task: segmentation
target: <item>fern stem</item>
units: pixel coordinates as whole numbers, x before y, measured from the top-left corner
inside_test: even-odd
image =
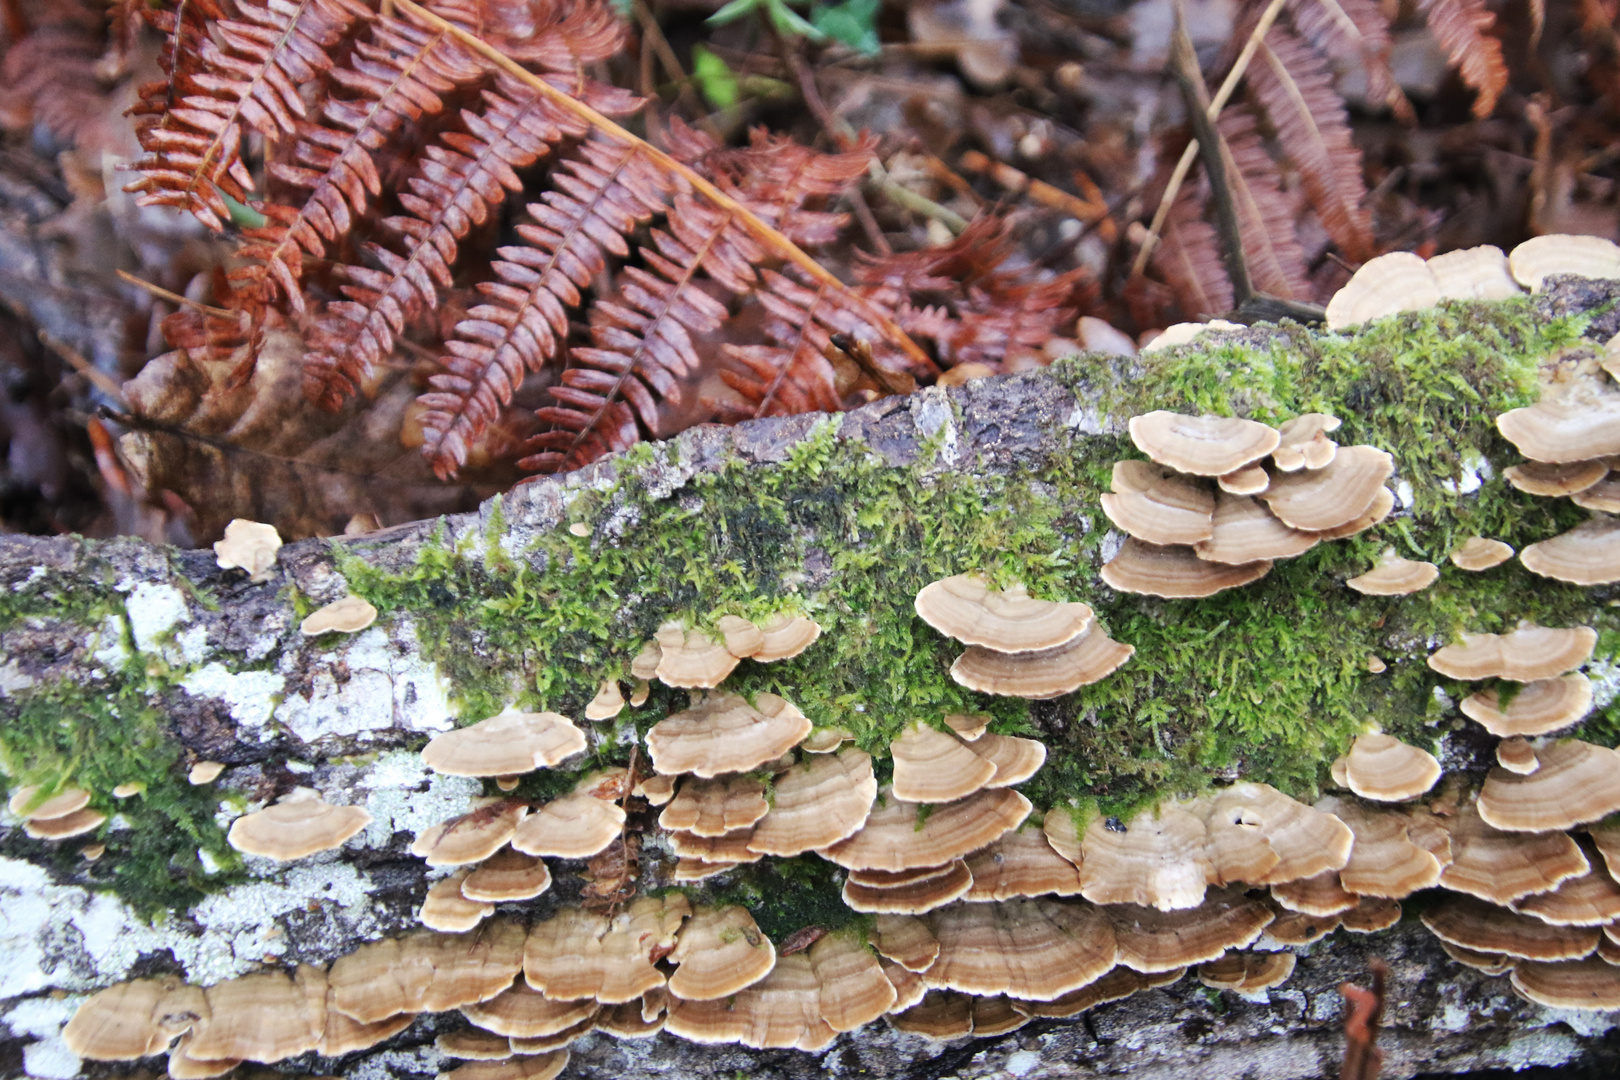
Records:
[[[717,207],[731,214],[747,231],[821,283],[839,291],[881,331],[890,344],[903,351],[916,364],[930,373],[939,370],[930,357],[888,316],[856,294],[808,253],[690,168],[640,138],[587,105],[534,74],[479,37],[451,23],[410,0],[395,0],[397,8],[437,31],[446,33],[468,48],[536,90],[557,105],[607,135],[633,145],[665,171],[678,176]]]
[[[1254,29],[1235,63],[1209,104],[1205,114],[1212,123],[1217,119],[1256,53],[1264,37],[1281,12],[1286,0],[1271,0]],[[1148,233],[1131,268],[1132,278],[1142,273],[1156,243],[1177,194],[1198,154],[1198,143],[1194,140],[1188,144],[1171,175],[1169,182],[1157,208]]]

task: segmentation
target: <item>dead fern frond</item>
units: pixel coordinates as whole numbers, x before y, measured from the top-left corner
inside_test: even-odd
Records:
[[[1323,57],[1361,56],[1364,66],[1369,100],[1385,102],[1403,121],[1413,118],[1412,108],[1397,84],[1389,64],[1391,45],[1388,21],[1377,0],[1288,0],[1287,5],[1291,20],[1301,36]]]
[[[1479,120],[1491,115],[1501,94],[1508,85],[1509,74],[1500,40],[1490,33],[1497,19],[1482,0],[1420,0],[1419,9],[1425,16],[1430,33],[1446,52],[1465,83],[1477,93],[1471,112]]]
[[[1191,318],[1219,316],[1231,311],[1234,301],[1233,290],[1223,262],[1218,235],[1213,226],[1203,219],[1205,194],[1195,189],[1184,189],[1173,205],[1166,219],[1160,242],[1153,252],[1152,265],[1171,287],[1184,314]]]
[[[1242,108],[1224,112],[1217,126],[1229,153],[1227,177],[1233,196],[1243,248],[1256,290],[1284,299],[1305,300],[1311,293],[1304,255],[1295,230],[1297,207],[1279,186],[1277,165],[1268,155],[1257,130],[1253,114]]]
[[[1349,261],[1362,262],[1376,254],[1370,213],[1362,205],[1368,193],[1362,176],[1362,156],[1352,143],[1348,117],[1326,61],[1285,27],[1272,27],[1247,75],[1249,88],[1275,132],[1282,150],[1299,171],[1307,194],[1327,231]]]

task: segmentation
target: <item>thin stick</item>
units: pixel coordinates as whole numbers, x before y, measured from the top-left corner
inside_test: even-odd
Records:
[[[1258,49],[1260,43],[1280,13],[1286,0],[1271,0],[1245,45],[1236,62],[1211,101],[1205,115],[1213,123],[1219,116]],[[1158,206],[1146,237],[1131,268],[1131,277],[1141,274],[1153,249],[1177,194],[1198,154],[1197,142],[1191,142],[1186,148],[1171,175],[1169,182]]]
[[[843,152],[847,152],[854,148],[855,140],[845,125],[839,125],[821,97],[813,71],[794,46],[784,42],[788,64],[798,82],[801,95],[808,109]],[[886,256],[892,254],[892,249],[859,189],[853,187],[849,193],[850,202],[869,242],[879,255]]]
[[[237,312],[204,304],[140,278],[119,268],[116,273],[120,279],[146,291],[153,295],[181,306],[193,308],[209,315],[222,318],[236,318]]]
[[[38,333],[39,340],[123,409],[128,410],[130,406],[122,393],[120,385],[106,373],[97,368],[69,345],[42,328]]]
[[[1014,167],[993,159],[976,150],[968,150],[961,155],[960,162],[963,169],[974,174],[988,174],[992,180],[1013,194],[1027,194],[1033,201],[1068,214],[1084,223],[1092,223],[1107,215],[1107,206],[1100,202],[1090,202],[1045,182],[1031,177]]]
[[[1175,21],[1172,42],[1172,71],[1182,89],[1198,147],[1204,162],[1221,242],[1223,260],[1233,288],[1234,309],[1242,309],[1254,296],[1253,284],[1245,261],[1240,228],[1230,189],[1227,170],[1229,155],[1224,143],[1207,114],[1208,92],[1201,75],[1193,46],[1186,29],[1183,5],[1178,1],[1175,7]]]
[[[395,0],[398,7],[429,27],[451,37],[532,88],[556,106],[589,124],[592,128],[633,147],[667,172],[678,176],[717,207],[731,214],[745,229],[818,282],[830,286],[863,310],[864,317],[875,325],[889,343],[904,352],[915,365],[930,373],[939,370],[932,360],[894,321],[857,294],[807,253],[689,167],[641,139],[597,111],[527,70],[482,39],[408,0]]]
[[[642,29],[644,43],[651,45],[654,54],[668,77],[676,85],[678,102],[689,105],[698,119],[696,123],[709,134],[719,138],[719,131],[709,119],[692,89],[691,81],[664,35],[655,17],[641,0],[635,0],[633,10]]]

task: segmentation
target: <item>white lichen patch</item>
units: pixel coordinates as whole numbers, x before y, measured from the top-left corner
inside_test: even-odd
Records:
[[[360,737],[391,729],[429,732],[447,730],[454,725],[447,687],[436,666],[420,656],[413,620],[400,618],[388,626],[376,625],[348,640],[328,643],[323,639],[308,647],[321,653],[326,663],[289,652],[280,663],[283,674],[293,676],[302,662],[315,670],[307,694],[290,693],[276,708],[272,717],[290,733],[309,744],[327,736]]]
[[[394,833],[404,832],[413,836],[435,824],[468,812],[470,801],[482,793],[482,783],[472,778],[443,776],[428,769],[417,754],[406,750],[381,754],[373,764],[350,783],[350,790],[364,793],[364,800],[355,800],[374,816],[372,823],[351,842],[359,842],[369,847],[385,847]]]
[[[934,442],[937,447],[937,463],[949,467],[959,464],[960,450],[956,420],[950,400],[944,388],[929,387],[917,392],[912,399],[912,416],[914,424],[926,439]]]
[[[1494,472],[1488,460],[1475,452],[1462,461],[1458,480],[1444,480],[1439,482],[1439,486],[1448,493],[1457,494],[1470,494],[1480,489],[1485,481],[1493,476]]]
[[[1606,708],[1610,704],[1620,695],[1620,664],[1604,659],[1596,659],[1589,663],[1585,669],[1585,673],[1592,683],[1594,707],[1598,709]]]
[[[135,648],[141,653],[162,654],[162,638],[189,616],[184,593],[170,584],[143,582],[133,586],[129,591],[126,607]]]
[[[7,660],[4,664],[0,664],[0,697],[9,696],[18,692],[29,689],[34,686],[35,680],[23,671],[15,660]]]
[[[125,638],[123,621],[118,615],[108,614],[85,642],[86,648],[97,663],[109,673],[123,668],[133,654]]]
[[[17,1003],[0,1018],[17,1036],[32,1036],[35,1040],[24,1047],[23,1062],[26,1076],[48,1080],[68,1080],[79,1075],[82,1063],[67,1046],[61,1035],[61,1030],[83,999],[77,996],[55,997],[46,996],[27,999]]]
[[[191,696],[217,699],[226,705],[233,720],[244,727],[261,728],[269,721],[285,687],[285,675],[269,671],[249,671],[232,673],[220,662],[213,662],[191,672],[179,683]]]

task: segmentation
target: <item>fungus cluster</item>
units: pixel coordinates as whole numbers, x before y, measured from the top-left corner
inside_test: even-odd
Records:
[[[1277,428],[1242,418],[1184,415],[1159,410],[1130,419],[1131,440],[1150,460],[1116,462],[1110,491],[1102,496],[1102,510],[1129,538],[1102,570],[1103,580],[1119,591],[1179,599],[1199,599],[1264,578],[1275,560],[1296,557],[1323,541],[1354,535],[1383,520],[1394,507],[1394,495],[1383,485],[1393,472],[1393,459],[1381,449],[1363,445],[1340,447],[1328,437],[1341,423],[1327,414],[1307,413]],[[1392,558],[1350,584],[1364,592],[1408,593],[1429,584],[1437,572],[1431,565]]]
[[[107,821],[106,815],[90,807],[91,793],[83,788],[64,787],[47,796],[39,785],[27,785],[17,789],[8,800],[8,811],[22,821],[25,835],[33,839],[62,840],[93,832]]]

